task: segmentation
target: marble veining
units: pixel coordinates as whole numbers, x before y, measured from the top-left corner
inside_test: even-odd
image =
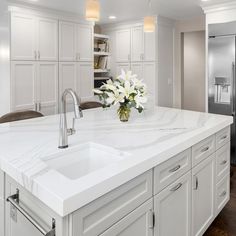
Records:
[[[64,216],[72,212],[115,188],[161,163],[205,138],[217,132],[232,123],[232,117],[216,115],[158,107],[152,107],[139,114],[133,111],[131,119],[128,123],[121,123],[117,117],[116,110],[112,109],[102,110],[101,108],[90,110],[84,112],[84,118],[77,121],[76,126],[77,134],[69,137],[69,144],[71,149],[82,143],[92,142],[110,147],[131,154],[125,159],[82,177],[76,180],[72,180],[67,178],[56,171],[48,167],[43,160],[51,155],[56,155],[64,151],[57,148],[58,144],[59,128],[59,115],[46,117],[0,125],[0,167],[4,171],[47,205],[59,215]],[[69,114],[68,121],[70,121],[73,114]]]

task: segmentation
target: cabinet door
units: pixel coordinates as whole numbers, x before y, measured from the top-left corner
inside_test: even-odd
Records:
[[[62,22],[59,23],[59,60],[62,61],[76,61],[76,24],[62,21]]]
[[[50,19],[44,18],[38,18],[38,60],[45,61],[58,61],[58,21]]]
[[[138,77],[138,79],[142,80],[143,78],[143,63],[131,63],[131,69],[132,73],[137,75]]]
[[[11,60],[36,60],[36,21],[34,17],[29,15],[19,14],[13,14],[11,18]]]
[[[213,155],[201,163],[193,169],[192,174],[193,174],[192,178],[193,182],[192,199],[192,236],[199,236],[203,234],[212,222],[214,219],[214,200],[215,182],[214,178],[215,172],[214,174],[215,164],[215,153]]]
[[[155,101],[156,95],[156,89],[157,91],[156,84],[156,66],[155,62],[146,62],[144,63],[143,64],[143,79],[145,84],[146,82],[149,98],[150,96],[150,99]]]
[[[128,215],[116,224],[102,234],[100,235],[103,236],[152,236],[153,234],[153,202],[154,201],[150,200],[149,201],[145,203],[141,206]]]
[[[93,30],[92,26],[82,25],[78,25],[77,28],[77,60],[82,61],[89,62],[87,61],[92,62],[93,60]]]
[[[157,225],[154,230],[154,236],[174,236],[172,235],[180,236],[187,236],[191,235],[191,172],[185,175],[172,184],[155,197],[154,204],[155,213]]]
[[[35,92],[36,84],[36,62],[12,62],[11,67],[11,101],[12,111],[28,109],[34,110],[35,109],[36,99],[36,90]]]
[[[5,235],[4,232],[5,227],[4,224],[4,205],[5,201],[4,200],[0,198],[0,234],[1,236]]]
[[[59,102],[62,95],[65,90],[65,89],[70,88],[74,90],[76,90],[77,84],[77,63],[75,62],[62,62],[64,63],[60,63],[59,74],[59,82],[60,84],[59,89]],[[72,102],[72,98],[68,98],[69,103],[67,107],[68,112],[73,110]]]
[[[124,70],[126,72],[130,70],[131,68],[131,67],[130,63],[118,63],[116,67],[116,76],[120,75],[122,70]]]
[[[45,115],[52,115],[58,113],[58,63],[56,62],[40,62],[39,64],[38,62],[37,83],[37,98],[39,106],[38,108],[41,113]]]
[[[144,33],[144,56],[143,60],[147,62],[148,61],[155,61],[156,59],[156,33],[154,32],[152,33]]]
[[[82,99],[83,100],[89,100],[93,98],[94,79],[93,68],[93,64],[91,63],[78,63],[78,70],[77,75],[78,73],[77,81],[77,85],[76,90],[79,95]]]
[[[119,62],[129,62],[131,58],[130,59],[131,49],[131,33],[130,29],[126,29],[124,30],[120,30],[116,32],[116,61]]]
[[[143,31],[143,27],[141,26],[137,26],[139,27],[133,27],[132,30],[131,50],[131,61],[134,62],[139,62],[143,60],[143,38],[144,36]]]

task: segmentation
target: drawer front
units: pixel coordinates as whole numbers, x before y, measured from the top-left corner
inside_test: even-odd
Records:
[[[116,189],[103,196],[84,207],[73,213],[72,218],[73,231],[72,236],[96,236],[102,233],[124,217],[134,210],[147,200],[152,197],[152,171],[149,171]]]
[[[227,203],[229,201],[230,197],[230,175],[226,175],[217,185],[216,190],[216,204],[215,209],[216,215],[218,215]]]
[[[0,200],[3,200],[4,198],[4,173],[1,169],[0,171]]]
[[[216,134],[216,149],[219,149],[220,148],[230,141],[230,126],[220,131]]]
[[[192,161],[193,167],[195,166],[208,157],[215,152],[215,136],[213,135],[197,144],[192,147]]]
[[[216,156],[216,181],[217,183],[221,180],[223,176],[230,173],[230,144],[229,142],[226,144],[218,150],[217,149]]]
[[[154,169],[154,193],[156,194],[158,193],[181,176],[186,173],[191,169],[191,149],[189,149],[185,151],[172,158],[166,162],[158,166]]]

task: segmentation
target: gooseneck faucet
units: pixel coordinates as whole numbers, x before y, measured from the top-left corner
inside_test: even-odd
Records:
[[[59,132],[59,148],[62,149],[68,148],[68,136],[75,134],[76,130],[75,129],[75,119],[78,119],[83,117],[83,113],[81,108],[80,107],[80,99],[76,93],[71,89],[66,89],[63,94],[62,96],[61,103],[60,125]],[[66,101],[67,95],[69,95],[71,96],[73,101],[74,113],[73,124],[72,128],[68,129],[67,126],[66,106]]]

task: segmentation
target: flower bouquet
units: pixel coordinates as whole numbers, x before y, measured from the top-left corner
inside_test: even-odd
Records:
[[[130,70],[126,73],[123,69],[121,75],[114,80],[109,80],[105,83],[98,89],[94,89],[94,93],[99,96],[99,98],[102,103],[104,108],[110,107],[113,105],[119,104],[119,108],[117,112],[119,117],[122,122],[127,122],[130,116],[131,108],[136,108],[140,114],[144,109],[144,105],[147,101],[147,88],[145,84],[140,80]]]

